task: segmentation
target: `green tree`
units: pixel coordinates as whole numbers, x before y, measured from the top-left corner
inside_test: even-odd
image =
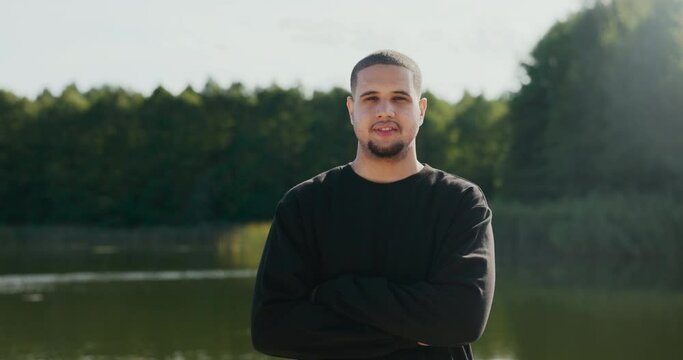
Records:
[[[456,114],[453,121],[449,123],[444,132],[450,135],[453,146],[447,152],[447,168],[450,172],[460,175],[477,183],[490,198],[501,188],[501,168],[509,136],[509,127],[506,117],[507,105],[504,100],[489,101],[480,95],[475,97],[465,92],[463,97],[456,105]]]
[[[527,199],[582,195],[593,192],[634,191],[660,191],[664,188],[673,189],[672,183],[681,183],[681,166],[672,159],[683,150],[673,136],[681,130],[682,108],[673,104],[683,88],[681,84],[681,2],[676,0],[616,1],[607,4],[599,3],[555,25],[536,46],[529,62],[524,65],[529,81],[512,97],[510,105],[511,142],[504,180],[506,193],[511,196]]]

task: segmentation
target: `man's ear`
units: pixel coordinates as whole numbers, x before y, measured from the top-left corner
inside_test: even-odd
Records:
[[[419,125],[421,126],[424,120],[428,103],[427,99],[425,98],[421,98],[419,101],[420,116],[420,120]]]
[[[354,120],[353,119],[353,100],[352,96],[347,96],[346,104],[347,110],[348,111],[351,124],[353,124]]]

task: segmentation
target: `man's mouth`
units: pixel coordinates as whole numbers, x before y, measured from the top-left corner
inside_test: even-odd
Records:
[[[398,131],[398,127],[392,124],[380,124],[373,127],[372,130],[376,133],[381,136],[388,136],[393,134],[393,133]]]

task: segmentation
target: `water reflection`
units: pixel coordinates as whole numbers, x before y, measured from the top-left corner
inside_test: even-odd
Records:
[[[605,288],[569,286],[557,286],[546,287],[508,280],[498,290],[487,331],[475,348],[484,358],[545,359],[629,359],[678,358],[678,341],[683,331],[683,294],[680,290]]]
[[[0,278],[0,316],[2,322],[0,336],[0,359],[42,358],[59,359],[89,358],[112,359],[229,359],[266,358],[251,349],[249,333],[249,313],[254,270],[237,271],[139,272],[100,274],[59,274]],[[677,341],[683,331],[683,291],[672,289],[623,289],[529,284],[504,275],[506,270],[502,269],[493,310],[486,333],[474,347],[478,359],[618,359],[677,358]],[[7,292],[16,282],[25,284]]]
[[[31,301],[27,296],[35,296],[35,292],[0,295],[0,315],[3,329],[0,333],[0,359],[44,358],[57,359],[92,358],[118,358],[133,359],[146,358],[211,359],[258,358],[251,348],[249,337],[249,310],[253,277],[205,280],[131,281],[62,283],[40,293],[41,301]]]
[[[215,270],[165,271],[143,272],[107,272],[97,273],[93,272],[75,273],[39,274],[0,275],[0,293],[24,293],[30,291],[51,291],[58,285],[65,284],[88,283],[117,282],[144,281],[148,282],[182,280],[199,280],[241,278],[253,278],[256,274],[256,269],[234,269],[230,270]]]
[[[26,251],[4,252],[0,259],[0,305],[0,359],[267,359],[252,350],[249,329],[250,304],[255,270],[268,227],[261,225],[230,230],[204,231],[207,240],[197,242],[203,246],[191,247],[185,243],[192,233],[181,234],[164,245],[156,240],[145,240],[126,251],[111,237],[95,246],[73,246],[70,251],[44,251],[38,246]],[[679,358],[677,342],[683,332],[683,266],[677,263],[636,261],[632,259],[527,259],[499,264],[496,294],[490,320],[484,336],[474,346],[476,358],[487,360],[622,359]],[[85,231],[85,239],[95,233]]]
[[[482,339],[475,346],[477,353],[487,359],[501,358],[539,360],[550,359],[628,359],[679,358],[677,343],[683,328],[683,267],[677,263],[623,259],[580,259],[567,257],[562,259],[527,259],[499,267],[496,294],[488,328]]]

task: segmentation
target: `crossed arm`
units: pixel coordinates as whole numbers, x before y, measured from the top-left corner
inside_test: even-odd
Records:
[[[266,354],[277,356],[306,359],[339,358],[359,358],[378,357],[398,350],[418,346],[415,342],[403,339],[365,323],[354,320],[335,312],[327,306],[311,302],[310,294],[315,287],[311,275],[312,265],[305,245],[301,240],[303,236],[298,227],[298,219],[282,201],[278,206],[263,253],[256,280],[252,310],[252,341],[255,349]]]
[[[412,348],[422,345],[455,346],[472,342],[480,336],[484,329],[492,301],[494,281],[494,253],[491,226],[491,212],[485,204],[468,204],[452,225],[434,263],[428,280],[407,284],[399,284],[382,277],[362,277],[346,275],[318,284],[311,279],[309,257],[298,226],[297,216],[281,201],[270,232],[257,277],[252,318],[252,339],[256,349],[270,355],[304,358],[363,358],[386,355],[398,350]]]

